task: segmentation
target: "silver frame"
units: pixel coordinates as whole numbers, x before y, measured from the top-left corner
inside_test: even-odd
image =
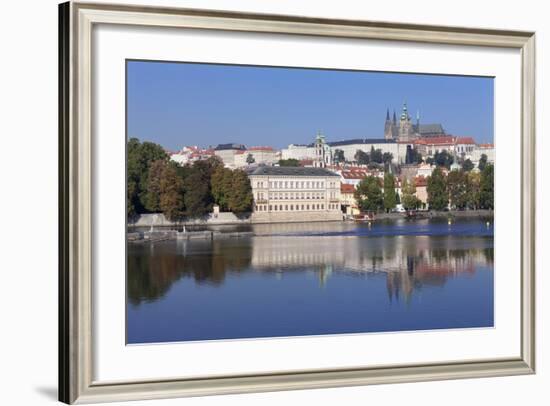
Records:
[[[82,403],[300,389],[449,379],[532,374],[535,370],[535,66],[535,34],[531,32],[507,31],[361,21],[325,19],[203,10],[96,4],[70,2],[59,5],[59,220],[59,400],[68,403]],[[380,367],[293,371],[276,371],[266,374],[109,383],[93,381],[92,314],[92,246],[91,165],[92,159],[91,136],[91,69],[92,29],[95,24],[117,24],[146,26],[198,28],[216,30],[293,34],[319,36],[515,48],[521,50],[521,192],[521,355],[517,358],[482,360],[467,360],[451,363],[400,365]]]

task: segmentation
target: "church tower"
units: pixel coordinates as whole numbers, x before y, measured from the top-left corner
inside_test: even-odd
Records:
[[[325,136],[320,132],[318,132],[316,138],[314,145],[315,153],[314,167],[319,167],[324,168],[328,165],[331,165],[331,156],[330,147],[325,141]]]
[[[400,117],[399,126],[399,141],[403,141],[407,142],[412,140],[414,132],[413,131],[413,124],[410,115],[409,116],[406,101],[403,105],[402,113]]]
[[[387,111],[384,129],[384,137],[386,140],[390,140],[393,139],[393,133],[392,122],[390,119],[389,109],[387,109]]]

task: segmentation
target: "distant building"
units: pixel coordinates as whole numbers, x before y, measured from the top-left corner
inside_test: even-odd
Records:
[[[407,104],[403,103],[402,112],[398,122],[394,111],[392,119],[390,119],[389,108],[387,111],[384,127],[384,138],[387,140],[393,140],[401,142],[411,142],[421,137],[432,137],[445,135],[445,131],[441,124],[420,124],[420,113],[417,112],[416,117],[416,121],[414,124],[408,111]]]
[[[230,167],[235,167],[235,156],[238,152],[247,150],[243,144],[231,143],[226,144],[219,144],[214,150],[215,155],[219,157],[223,162],[225,166]]]
[[[456,141],[456,137],[445,135],[447,136],[431,137],[425,137],[418,139],[414,141],[414,145],[418,151],[424,157],[433,157],[436,153],[440,153],[446,151],[454,156],[455,151]]]
[[[487,155],[487,160],[490,164],[495,162],[495,148],[493,144],[477,144],[472,153],[471,158],[472,162],[477,165],[483,154]]]
[[[296,222],[342,220],[342,214],[340,206],[340,180],[338,175],[325,168],[287,167],[276,167],[264,166],[258,168],[249,174],[254,200],[252,222]]]
[[[341,205],[347,215],[355,215],[360,213],[355,195],[356,187],[352,184],[347,184],[341,183],[340,197]]]
[[[249,165],[248,161],[250,156],[252,159],[254,164],[259,165],[272,165],[279,160],[277,158],[277,153],[272,147],[268,146],[256,146],[247,148],[246,150],[239,150],[235,152],[234,161],[234,165],[238,168],[243,167]]]

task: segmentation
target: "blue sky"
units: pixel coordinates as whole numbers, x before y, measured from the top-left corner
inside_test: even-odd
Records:
[[[382,138],[387,107],[399,116],[403,102],[407,102],[410,114],[415,119],[417,110],[421,111],[421,123],[442,123],[447,132],[454,135],[471,136],[479,142],[493,142],[494,91],[492,78],[305,69],[155,62],[129,61],[127,69],[128,136],[155,142],[175,151],[186,145],[206,146],[232,142],[242,143],[248,146],[269,145],[280,148],[292,143],[311,143],[318,130],[322,131],[330,141],[358,138]]]

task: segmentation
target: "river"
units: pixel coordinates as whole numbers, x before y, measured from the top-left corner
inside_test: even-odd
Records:
[[[494,316],[493,224],[477,219],[461,219],[448,224],[446,220],[427,219],[411,221],[405,219],[362,224],[345,222],[256,225],[244,230],[254,232],[253,236],[207,240],[185,240],[135,244],[128,244],[127,283],[127,340],[129,344],[248,338],[484,327],[493,327]],[[220,231],[233,231],[233,227],[222,227]]]

